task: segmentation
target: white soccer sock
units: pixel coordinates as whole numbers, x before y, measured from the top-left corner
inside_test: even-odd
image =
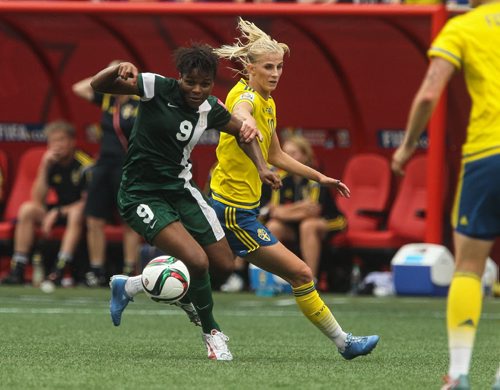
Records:
[[[129,277],[127,280],[125,284],[125,291],[127,295],[131,298],[132,298],[140,292],[144,291],[143,290],[141,278],[141,275],[137,275],[139,276]]]
[[[471,359],[472,351],[472,347],[450,347],[450,363],[448,375],[453,379],[457,379],[461,375],[467,375],[469,372],[469,368]]]
[[[319,329],[329,338],[334,342],[338,349],[342,352],[345,350],[347,334],[343,330],[336,320],[332,313],[328,316],[324,317],[322,321],[319,322]]]
[[[339,350],[343,352],[345,350],[346,344],[347,333],[344,332],[342,328],[341,328],[339,324],[332,333],[331,336],[332,340],[335,344]]]

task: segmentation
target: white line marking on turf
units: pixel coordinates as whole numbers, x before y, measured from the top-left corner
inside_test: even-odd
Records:
[[[93,314],[104,315],[109,315],[108,311],[104,309],[66,308],[23,308],[19,307],[3,308],[0,307],[0,314],[22,314],[57,315]],[[226,310],[217,310],[217,315],[244,317],[301,317],[302,313],[295,311],[261,310],[258,312],[243,310]],[[186,315],[183,311],[175,308],[169,309],[155,310],[127,309],[127,316],[171,316]],[[483,313],[482,320],[500,320],[500,313]],[[434,311],[432,312],[426,312],[425,316],[440,319],[444,318],[444,312],[440,311]],[[404,318],[416,317],[415,315],[403,312],[399,313],[391,313],[391,317]],[[343,313],[343,317],[357,316],[362,312],[356,312],[354,313]]]

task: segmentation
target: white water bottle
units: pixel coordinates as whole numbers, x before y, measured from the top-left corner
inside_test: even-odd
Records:
[[[35,287],[39,287],[42,282],[43,282],[44,278],[44,271],[42,258],[41,253],[37,251],[37,252],[34,253],[32,260],[33,271],[32,274],[32,285]]]

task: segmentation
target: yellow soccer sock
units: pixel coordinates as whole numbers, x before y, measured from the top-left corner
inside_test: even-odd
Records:
[[[447,307],[447,323],[450,360],[449,374],[451,378],[456,378],[460,375],[468,374],[474,341],[477,328],[481,312],[482,298],[482,289],[480,277],[473,273],[462,273],[456,272],[452,280],[448,296]]]
[[[329,338],[335,343],[337,347],[343,350],[345,346],[346,333],[345,333],[337,322],[330,310],[324,303],[315,288],[313,281],[292,289],[297,303],[304,315],[319,329]]]

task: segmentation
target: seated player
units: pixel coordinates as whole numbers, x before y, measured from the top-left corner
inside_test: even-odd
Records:
[[[316,182],[297,175],[284,173],[282,177],[283,186],[280,190],[273,193],[269,207],[269,219],[266,225],[278,240],[288,243],[298,242],[301,255],[317,280],[322,246],[323,242],[333,234],[344,229],[347,225],[345,217],[339,212],[328,187],[322,187]],[[314,158],[312,148],[308,141],[302,136],[292,136],[283,143],[283,151],[304,165],[311,166]]]
[[[75,149],[75,128],[70,124],[63,121],[58,121],[48,124],[45,128],[48,147],[41,160],[36,178],[32,187],[30,200],[23,203],[19,208],[14,238],[14,252],[11,264],[11,273],[1,282],[8,284],[24,284],[24,271],[35,240],[35,228],[40,225],[43,234],[48,235],[55,224],[65,224],[66,228],[62,240],[56,264],[54,268],[48,277],[53,283],[60,284],[66,265],[72,262],[74,253],[81,236],[83,225],[84,190],[86,181],[86,168],[92,163],[92,159],[81,151]],[[58,203],[54,205],[47,205],[47,196],[49,189],[53,189],[57,195]]]

